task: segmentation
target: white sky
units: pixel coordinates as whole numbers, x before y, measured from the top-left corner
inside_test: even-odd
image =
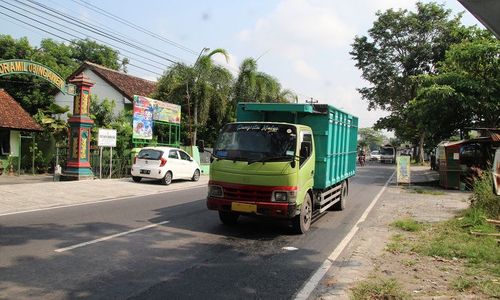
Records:
[[[349,1],[327,0],[266,0],[244,1],[217,0],[209,1],[155,0],[142,3],[133,0],[121,1],[104,1],[88,0],[93,4],[198,52],[204,47],[227,49],[230,54],[229,68],[235,74],[241,61],[247,57],[259,58],[258,63],[259,69],[277,78],[283,86],[297,92],[300,103],[312,97],[322,103],[331,104],[359,117],[361,127],[371,127],[378,118],[387,113],[380,111],[368,111],[366,102],[362,100],[356,89],[365,85],[348,52],[355,35],[365,35],[375,19],[376,11],[391,8],[415,9],[415,0],[359,0]],[[72,14],[78,13],[79,17],[106,25],[139,41],[149,47],[157,48],[174,55],[189,63],[194,63],[197,54],[191,54],[120,24],[69,1],[59,0],[41,0],[44,4]],[[35,31],[27,26],[14,23],[4,16],[0,16],[1,33],[10,34],[15,37],[28,36],[31,43],[37,45],[41,38],[52,37],[47,34]],[[463,23],[467,25],[480,24],[456,1],[437,1],[456,13],[465,11]],[[149,79],[155,79],[159,76],[130,66],[129,73]],[[215,59],[222,64],[226,64],[221,56]],[[131,63],[141,64],[132,58]]]

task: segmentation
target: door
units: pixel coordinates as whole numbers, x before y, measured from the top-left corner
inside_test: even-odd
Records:
[[[170,149],[169,152],[166,165],[173,175],[173,178],[178,178],[182,177],[180,173],[181,173],[182,168],[181,163],[179,157],[178,150],[174,149]]]
[[[303,200],[308,189],[313,187],[314,182],[315,162],[315,151],[314,142],[312,136],[312,132],[308,131],[301,131],[298,145],[299,149],[299,157],[300,155],[299,164],[298,187],[299,189],[297,203],[301,203]],[[310,150],[303,149],[306,147],[310,147]]]
[[[193,161],[189,155],[183,151],[179,151],[180,158],[181,160],[182,170],[181,172],[183,177],[187,178],[191,178],[193,175],[195,170],[193,166],[194,166]]]

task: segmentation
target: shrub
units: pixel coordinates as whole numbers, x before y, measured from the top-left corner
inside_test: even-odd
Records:
[[[471,207],[476,208],[482,210],[486,213],[488,217],[496,219],[499,217],[500,211],[500,196],[496,195],[493,190],[492,181],[492,176],[490,172],[485,172],[473,183],[473,194],[470,199],[471,203]]]

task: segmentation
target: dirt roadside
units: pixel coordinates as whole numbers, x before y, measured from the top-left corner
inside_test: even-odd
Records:
[[[476,296],[461,294],[452,288],[450,283],[463,273],[463,263],[457,260],[445,260],[438,258],[420,256],[416,254],[392,253],[386,249],[391,237],[398,233],[398,229],[389,226],[392,222],[406,218],[412,218],[420,222],[436,222],[450,219],[468,206],[467,200],[471,193],[441,190],[435,187],[425,186],[417,187],[423,183],[415,183],[415,186],[406,187],[398,186],[393,181],[387,188],[383,195],[365,222],[361,224],[358,233],[340,257],[324,277],[310,299],[349,299],[351,290],[357,283],[370,277],[385,278],[394,278],[401,284],[404,290],[414,298],[421,299],[480,299]],[[437,173],[430,171],[425,167],[412,167],[412,172],[417,180],[435,180]],[[412,187],[425,189],[427,191],[436,189],[443,193],[439,195],[423,194],[415,193]]]

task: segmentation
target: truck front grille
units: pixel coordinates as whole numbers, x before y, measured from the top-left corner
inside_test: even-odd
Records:
[[[240,188],[224,187],[224,197],[230,199],[230,200],[243,201],[270,202],[272,195],[272,191],[259,191],[257,190]]]

